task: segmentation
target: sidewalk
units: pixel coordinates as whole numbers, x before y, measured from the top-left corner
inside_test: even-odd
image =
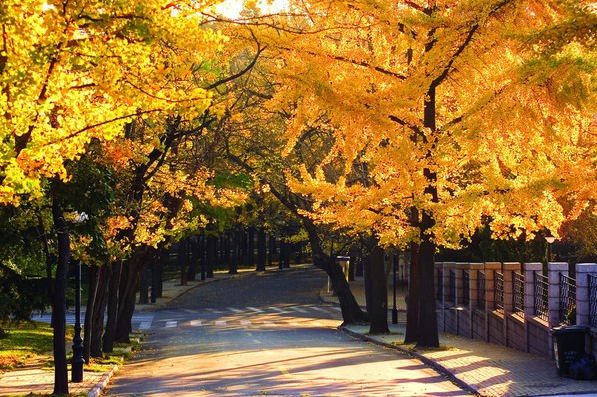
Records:
[[[52,394],[54,387],[54,369],[43,369],[40,363],[20,367],[13,371],[0,373],[0,396],[10,396],[36,394]],[[241,277],[256,273],[253,269],[239,269],[238,274],[232,276],[225,271],[214,272],[214,277],[203,281],[189,281],[187,286],[180,286],[180,280],[168,280],[163,283],[163,292],[161,298],[156,299],[156,304],[136,304],[136,312],[149,310],[160,306],[181,296],[192,289],[198,286],[231,278]],[[111,378],[118,368],[115,366],[105,373],[84,371],[83,381],[79,383],[73,383],[69,381],[69,394],[87,393],[87,397],[98,397],[106,386]],[[294,270],[302,266],[293,266]],[[274,270],[271,267],[268,271]],[[69,380],[71,375],[69,370]]]
[[[523,396],[574,395],[597,396],[597,381],[579,381],[557,377],[555,362],[550,360],[501,346],[439,333],[441,350],[414,350],[412,345],[403,345],[405,326],[405,287],[397,286],[396,306],[399,312],[397,325],[390,325],[391,335],[367,335],[369,326],[353,325],[339,328],[344,332],[365,341],[398,350],[420,359],[448,377],[465,389],[483,396]],[[51,370],[44,370],[38,365],[21,367],[17,370],[0,374],[0,396],[36,394],[52,394],[55,373]],[[238,275],[230,275],[225,272],[216,272],[213,279],[191,282],[186,286],[179,286],[179,280],[164,281],[162,298],[157,299],[156,304],[136,305],[136,311],[143,311],[163,305],[198,286],[235,277],[241,277],[255,274],[254,269],[240,270]],[[117,367],[105,373],[85,372],[82,383],[69,383],[70,393],[88,393],[89,397],[99,396]],[[362,277],[351,283],[351,288],[359,305],[365,306],[365,297]],[[326,302],[337,303],[338,299],[323,286],[319,296]],[[393,291],[391,286],[388,286],[388,306],[393,307]]]
[[[418,358],[450,378],[460,386],[474,393],[484,396],[548,396],[557,395],[564,396],[574,395],[597,396],[597,381],[580,381],[557,377],[555,361],[494,344],[440,333],[440,350],[414,349],[414,345],[404,345],[405,323],[404,319],[406,306],[404,302],[404,291],[397,287],[398,325],[390,325],[391,335],[368,335],[369,327],[365,325],[350,325],[339,328],[344,332],[357,338],[382,346],[392,348]],[[363,278],[349,282],[354,295],[360,305],[365,303]],[[321,292],[321,297],[324,301],[338,303],[337,299],[324,288]],[[392,308],[393,292],[390,286],[388,292],[389,307]]]

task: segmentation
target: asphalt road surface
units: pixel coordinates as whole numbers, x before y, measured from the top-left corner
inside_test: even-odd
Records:
[[[394,351],[356,340],[336,330],[342,319],[338,308],[320,301],[317,293],[326,282],[325,275],[315,268],[255,275],[208,284],[194,289],[167,307],[138,318],[137,328],[146,330],[148,337],[141,350],[116,376],[106,393],[110,396],[464,396],[468,394],[420,362]]]

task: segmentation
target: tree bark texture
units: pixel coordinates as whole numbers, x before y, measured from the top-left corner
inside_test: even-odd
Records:
[[[372,334],[385,334],[389,333],[387,318],[388,309],[387,304],[387,278],[384,263],[384,251],[376,244],[371,250],[370,259],[366,270],[368,274],[366,286],[371,291],[368,295],[372,301],[367,306],[369,311],[370,330],[368,331]]]
[[[407,321],[404,343],[413,343],[417,342],[419,335],[419,308],[419,293],[420,289],[419,284],[419,245],[413,242],[410,245],[411,256],[409,276],[410,278],[409,283],[407,309]]]
[[[260,228],[257,234],[257,264],[256,271],[266,271],[266,258],[267,254],[266,239],[266,235],[264,229]]]
[[[66,293],[68,269],[70,258],[70,238],[63,212],[55,198],[53,198],[52,211],[54,226],[57,234],[58,248],[58,257],[55,280],[54,297],[52,310],[53,316],[53,344],[55,371],[54,390],[54,394],[68,394],[68,378],[65,337],[66,337]]]
[[[213,271],[215,260],[217,248],[216,243],[217,245],[217,240],[215,236],[207,236],[206,243],[206,278],[213,278],[214,276]]]
[[[124,343],[130,343],[129,335],[132,330],[131,318],[134,313],[137,289],[143,267],[151,258],[155,251],[155,248],[143,245],[136,249],[130,259],[123,268],[123,274],[126,277],[121,277],[121,285],[118,303],[117,322],[116,331],[114,337],[114,341]]]
[[[309,240],[312,248],[314,265],[326,272],[330,278],[333,289],[339,300],[344,324],[359,323],[368,321],[366,314],[362,311],[350,289],[350,287],[346,279],[342,268],[336,260],[324,252],[321,243],[316,227],[308,220],[303,220],[309,236]]]
[[[247,251],[247,255],[248,259],[247,260],[247,264],[249,268],[253,268],[255,265],[255,230],[252,226],[248,230],[247,236],[248,240]]]
[[[97,287],[97,291],[92,314],[90,346],[90,356],[96,358],[103,357],[102,340],[102,335],[104,328],[104,320],[108,298],[108,283],[111,273],[111,267],[106,264],[99,268],[99,282]]]
[[[107,318],[106,326],[103,338],[103,351],[109,353],[113,352],[114,340],[117,322],[118,300],[120,277],[122,270],[122,261],[121,260],[110,263],[111,269],[108,286]]]
[[[89,270],[89,285],[85,319],[83,327],[83,358],[86,364],[89,364],[91,345],[92,327],[91,329],[92,317],[89,313],[93,313],[97,294],[100,275],[99,267],[95,266],[91,266]]]

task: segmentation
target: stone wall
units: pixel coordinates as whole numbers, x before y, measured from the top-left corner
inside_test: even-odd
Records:
[[[438,325],[440,330],[457,335],[503,345],[538,355],[553,358],[554,354],[551,329],[564,325],[566,311],[570,314],[570,308],[560,308],[560,301],[571,301],[576,314],[575,323],[589,327],[586,344],[588,353],[592,353],[597,359],[597,328],[589,325],[596,320],[590,317],[590,289],[587,275],[597,275],[597,264],[575,264],[576,284],[576,297],[566,300],[566,289],[562,287],[562,281],[569,272],[568,263],[547,263],[547,271],[544,276],[542,263],[465,263],[443,262],[435,265],[435,278],[438,303]]]

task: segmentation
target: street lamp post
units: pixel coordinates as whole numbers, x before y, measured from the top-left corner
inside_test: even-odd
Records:
[[[398,313],[397,309],[396,300],[396,260],[397,256],[394,256],[393,263],[393,299],[392,320],[392,324],[397,324]]]
[[[547,242],[547,262],[549,263],[551,260],[551,246],[554,241],[555,241],[555,237],[551,236],[546,236],[545,239]]]

